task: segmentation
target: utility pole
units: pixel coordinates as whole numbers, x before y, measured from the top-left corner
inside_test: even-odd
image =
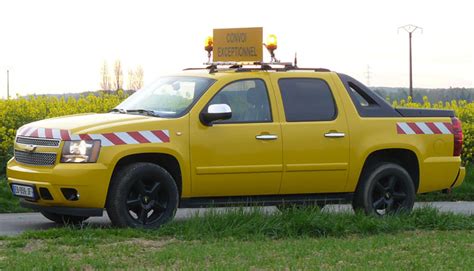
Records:
[[[413,89],[412,70],[412,35],[416,30],[420,29],[421,33],[423,32],[423,28],[411,24],[409,25],[402,26],[398,28],[398,30],[399,32],[401,28],[402,29],[409,33],[409,94],[413,99]]]
[[[9,70],[7,70],[7,100],[8,100],[10,96],[9,93]]]
[[[370,86],[370,77],[371,79],[370,65],[367,65],[366,78],[367,82],[367,86]]]

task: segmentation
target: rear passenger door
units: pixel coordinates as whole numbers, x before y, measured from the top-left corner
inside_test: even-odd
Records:
[[[281,123],[283,143],[283,159],[284,169],[280,191],[281,194],[313,193],[321,193],[342,192],[346,184],[348,171],[349,153],[349,137],[345,114],[330,73],[302,73],[288,73],[272,73],[272,83],[276,91],[279,108]]]

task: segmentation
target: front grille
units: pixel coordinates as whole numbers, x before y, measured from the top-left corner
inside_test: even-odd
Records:
[[[15,150],[14,152],[15,160],[21,163],[31,165],[43,166],[47,166],[54,165],[56,160],[56,154],[54,153],[37,153],[33,152],[33,153],[21,151],[19,150]]]
[[[60,140],[56,139],[51,139],[35,138],[21,137],[17,137],[16,142],[20,144],[31,145],[39,146],[52,147],[58,147],[60,143]]]

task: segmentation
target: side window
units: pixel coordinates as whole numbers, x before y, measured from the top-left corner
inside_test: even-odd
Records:
[[[335,119],[337,112],[332,93],[328,85],[324,80],[311,78],[285,78],[279,80],[279,86],[282,96],[286,119],[287,122],[310,121],[326,121]]]
[[[227,120],[217,121],[214,123],[233,123],[256,122],[270,122],[272,121],[269,101],[267,89],[264,82],[259,79],[253,79],[251,80],[241,80],[229,84],[219,91],[212,99],[209,104],[226,104],[230,106],[232,111],[232,118]]]
[[[355,95],[356,99],[360,105],[365,107],[369,106],[369,102],[352,86],[350,86],[350,89],[354,95]]]
[[[354,84],[350,82],[349,83],[349,87],[352,93],[357,101],[361,106],[366,107],[373,105],[377,105],[377,103],[364,92]]]

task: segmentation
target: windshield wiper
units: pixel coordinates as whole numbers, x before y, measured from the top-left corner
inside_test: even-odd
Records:
[[[122,114],[126,114],[127,112],[127,110],[120,108],[114,108],[108,112],[117,112]]]
[[[152,110],[140,109],[130,109],[125,112],[127,113],[137,113],[147,115],[149,116],[160,117],[156,112]]]

